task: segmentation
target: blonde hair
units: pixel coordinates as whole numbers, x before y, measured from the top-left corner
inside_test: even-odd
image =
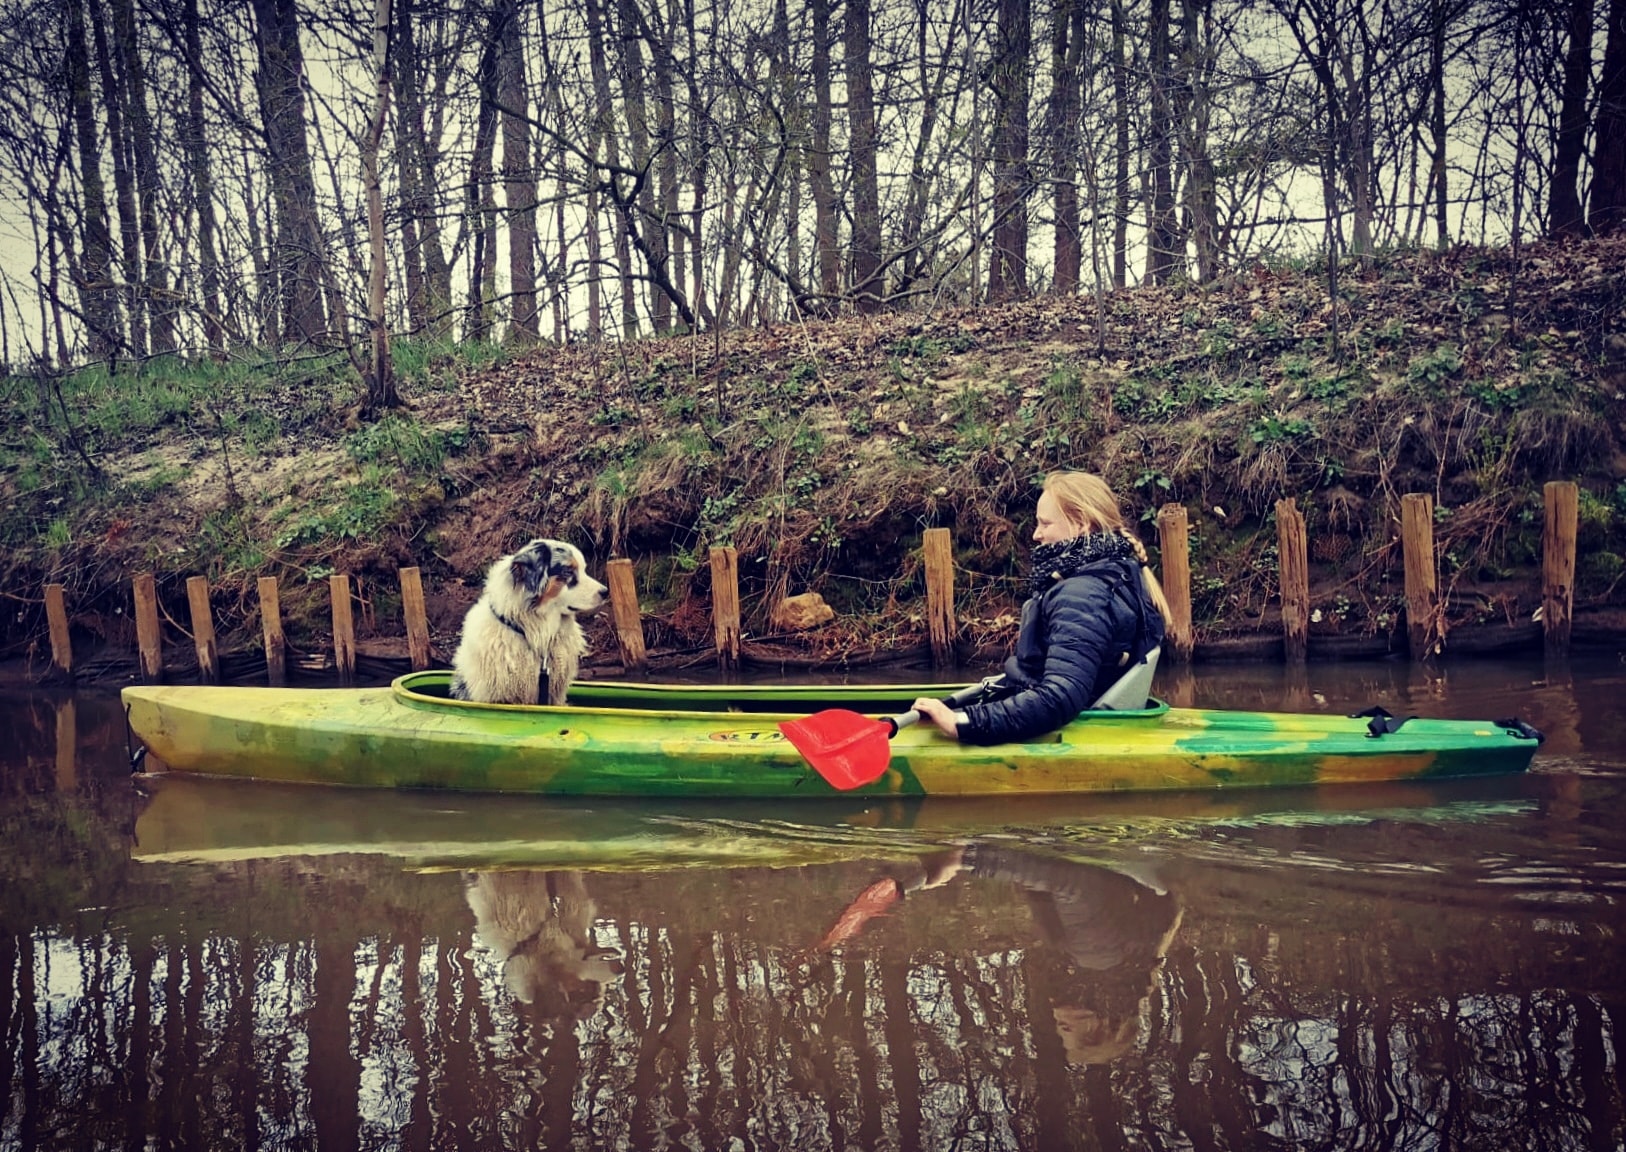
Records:
[[[1147,594],[1166,623],[1172,623],[1172,614],[1161,586],[1152,570],[1144,544],[1125,524],[1116,496],[1101,477],[1086,472],[1067,471],[1048,474],[1043,483],[1043,491],[1051,495],[1065,519],[1082,533],[1098,532],[1119,534],[1129,542],[1142,566],[1142,577]]]

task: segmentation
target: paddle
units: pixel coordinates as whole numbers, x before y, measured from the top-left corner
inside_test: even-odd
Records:
[[[846,709],[828,709],[809,716],[779,723],[779,729],[815,771],[837,790],[849,790],[873,782],[886,772],[890,759],[890,740],[900,730],[919,721],[922,715],[916,710],[877,720]],[[989,677],[946,698],[943,703],[956,707],[972,702],[993,689],[1003,677]]]

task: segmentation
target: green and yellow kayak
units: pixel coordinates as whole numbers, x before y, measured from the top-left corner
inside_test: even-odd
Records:
[[[1140,711],[1089,712],[1041,741],[984,748],[957,744],[924,725],[897,733],[886,773],[856,792],[840,792],[817,774],[779,731],[779,722],[828,706],[881,715],[903,711],[920,695],[943,695],[955,686],[662,685],[613,682],[578,682],[564,706],[487,705],[448,699],[449,671],[427,671],[400,676],[388,689],[306,689],[182,686],[133,686],[122,691],[130,728],[157,760],[170,770],[303,783],[593,796],[812,798],[842,795],[1003,795],[1250,787],[1410,780],[1517,772],[1528,768],[1539,737],[1516,722],[1412,719],[1391,731],[1360,717],[1171,708],[1161,703]]]

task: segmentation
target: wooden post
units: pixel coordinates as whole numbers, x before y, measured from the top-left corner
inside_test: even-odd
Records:
[[[643,672],[646,662],[646,651],[641,626],[641,612],[636,590],[634,566],[630,559],[618,558],[609,560],[606,567],[613,620],[624,670],[629,673]]]
[[[341,685],[353,684],[355,669],[355,641],[349,576],[335,573],[329,577],[335,661]]]
[[[55,732],[56,736],[55,783],[58,794],[75,792],[77,782],[76,765],[76,747],[77,733],[75,700],[71,696],[59,702],[56,712]]]
[[[286,683],[286,644],[280,617],[280,601],[278,583],[276,577],[266,576],[257,580],[269,686],[282,688]]]
[[[153,574],[139,574],[133,580],[133,595],[141,677],[148,682],[158,682],[162,677],[163,669],[162,642],[155,581]]]
[[[63,585],[54,583],[45,586],[44,595],[53,665],[62,672],[71,677],[73,672],[73,659],[68,618],[65,605],[65,591]]]
[[[210,603],[209,581],[203,576],[194,576],[187,579],[187,593],[199,670],[199,678],[202,683],[214,684],[219,682],[218,659]]]
[[[1563,656],[1570,647],[1577,545],[1578,511],[1578,488],[1574,482],[1554,481],[1544,485],[1543,576],[1542,619],[1546,654],[1550,656]]]
[[[1306,661],[1309,618],[1309,579],[1305,520],[1297,508],[1294,497],[1276,501],[1281,605],[1285,657],[1290,664],[1302,664]]]
[[[714,547],[709,550],[712,579],[712,605],[715,641],[719,665],[724,668],[736,668],[739,662],[740,642],[740,612],[738,587],[737,550],[732,546]]]
[[[1157,515],[1162,571],[1160,581],[1173,619],[1166,631],[1165,642],[1169,656],[1180,662],[1189,662],[1195,649],[1191,602],[1188,515],[1183,504],[1169,503],[1161,507]]]
[[[1409,648],[1412,659],[1424,659],[1432,655],[1434,647],[1439,643],[1437,581],[1433,539],[1434,505],[1432,495],[1413,493],[1402,496],[1402,533]]]
[[[956,623],[954,613],[954,563],[951,532],[945,528],[930,528],[923,533],[923,551],[927,589],[927,618],[933,663],[939,667],[956,663],[955,643]]]
[[[417,566],[401,568],[399,574],[402,596],[402,602],[411,666],[414,671],[428,668],[431,661],[430,636],[420,571]]]

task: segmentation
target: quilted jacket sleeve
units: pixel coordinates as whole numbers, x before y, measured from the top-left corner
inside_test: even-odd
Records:
[[[1043,673],[1032,686],[1000,700],[966,708],[967,722],[959,725],[959,739],[965,743],[984,745],[1025,741],[1060,728],[1089,706],[1103,660],[1124,647],[1123,624],[1107,580],[1086,575],[1061,582],[1046,593],[1033,620],[1044,645]]]

